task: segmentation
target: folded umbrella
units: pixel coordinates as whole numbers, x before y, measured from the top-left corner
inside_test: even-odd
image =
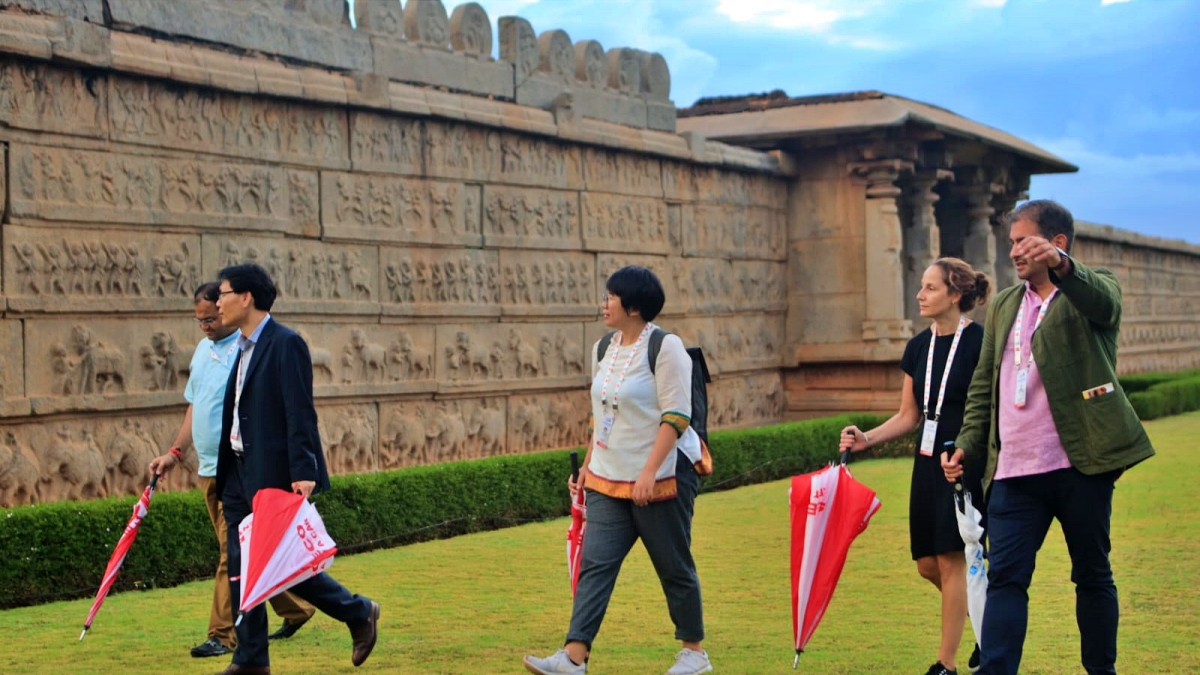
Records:
[[[156,473],[152,478],[139,499],[134,505],[131,516],[111,555],[95,599],[87,616],[84,627],[79,640],[82,641],[86,635],[118,575],[120,569],[129,550],[137,536],[141,522],[147,515],[151,499],[159,477]]]
[[[956,516],[960,535],[963,541],[967,568],[967,587],[968,613],[975,635],[977,644],[982,645],[981,634],[988,586],[984,547],[982,542],[985,530],[982,524],[982,515],[972,502],[972,494],[964,488],[961,477],[955,483]]]
[[[567,535],[567,555],[568,569],[571,586],[572,596],[575,594],[578,582],[582,558],[582,550],[583,540],[586,528],[586,505],[584,491],[581,489],[576,492],[571,504],[571,522]],[[572,476],[577,484],[579,477],[578,453],[573,451],[570,454],[572,469]]]

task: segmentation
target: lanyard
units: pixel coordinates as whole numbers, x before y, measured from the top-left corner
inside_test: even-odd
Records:
[[[249,348],[242,351],[239,355],[237,377],[235,389],[235,405],[234,407],[235,413],[240,410],[240,400],[244,385],[248,363],[252,357],[252,354],[255,344],[251,342]]]
[[[632,347],[631,351],[615,384],[613,394],[612,409],[614,413],[617,411],[619,390],[640,347],[654,327],[652,323],[647,323]],[[608,388],[616,362],[620,345],[621,334],[619,330],[612,340],[612,357],[609,361],[606,375],[603,381],[601,395],[602,406],[607,405],[608,399],[607,394]]]
[[[1029,368],[1028,364],[1023,365],[1022,342],[1022,334],[1027,300],[1027,296],[1024,296],[1019,307],[1013,331],[1014,355],[1015,364],[1018,370]],[[1051,300],[1056,296],[1059,289],[1055,289],[1042,303],[1033,327],[1030,333],[1032,335],[1041,324],[1045,317]],[[1029,355],[1032,362],[1032,348]]]
[[[951,345],[939,388],[938,397],[933,420],[937,421],[940,417],[952,365],[962,335],[967,324],[967,317],[961,317]],[[924,388],[924,418],[929,419],[929,406],[931,390],[931,380],[933,365],[935,345],[937,334],[937,328],[936,323],[931,326],[931,338],[927,358]]]

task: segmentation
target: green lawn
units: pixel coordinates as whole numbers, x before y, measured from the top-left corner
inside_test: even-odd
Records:
[[[551,651],[560,644],[571,608],[564,559],[565,519],[343,558],[331,570],[341,582],[378,600],[382,606],[380,641],[370,661],[358,670],[349,665],[350,640],[343,626],[321,615],[293,638],[273,648],[273,671],[284,674],[349,673],[521,673],[520,656]],[[1195,498],[1200,462],[1194,440],[1200,429],[1200,412],[1147,424],[1160,455],[1128,473],[1117,485],[1113,518],[1114,562],[1122,608],[1119,669],[1124,673],[1200,673],[1200,506]],[[801,659],[800,674],[923,673],[937,652],[938,598],[932,587],[918,577],[907,553],[907,461],[878,460],[854,466],[855,477],[877,489],[885,506],[856,543],[829,611]],[[704,586],[709,650],[718,673],[792,673],[786,481],[701,496],[697,508],[694,549]],[[90,602],[82,600],[0,612],[0,673],[90,674],[105,675],[162,672],[184,675],[220,671],[227,659],[191,659],[186,650],[204,638],[211,580],[170,589],[117,595],[107,601],[86,641],[76,642]],[[648,560],[639,546],[628,562],[593,654],[591,673],[623,675],[666,672],[676,649],[662,597]],[[1081,673],[1067,553],[1056,529],[1048,536],[1032,589],[1030,628],[1022,674]]]

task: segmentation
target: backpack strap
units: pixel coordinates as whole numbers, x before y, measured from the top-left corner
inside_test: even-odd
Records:
[[[668,332],[660,328],[656,327],[650,335],[647,350],[650,372],[654,374],[658,355],[660,351],[663,340]]]
[[[603,361],[604,357],[616,331],[612,331],[602,336],[597,345],[597,363],[601,363]]]

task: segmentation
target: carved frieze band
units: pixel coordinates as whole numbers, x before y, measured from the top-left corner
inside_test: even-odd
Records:
[[[718,373],[775,368],[780,367],[784,335],[784,318],[782,314],[740,314],[735,316],[694,318],[665,319],[659,323],[664,328],[679,335],[688,346],[700,346],[705,352],[707,364],[711,372]]]
[[[374,242],[455,244],[478,247],[483,243],[480,225],[481,187],[476,185],[368,174],[321,172],[321,221],[327,238]]]
[[[598,297],[594,290],[592,268],[595,260],[592,255],[581,253],[558,252],[548,255],[544,252],[503,250],[499,254],[500,278],[500,297],[504,314],[516,316],[541,316],[554,317],[573,316],[591,318],[598,316]]]
[[[500,247],[558,249],[578,249],[581,244],[578,193],[570,192],[493,186],[489,185],[483,188],[483,236],[485,245]]]
[[[708,423],[710,427],[731,428],[745,428],[777,423],[782,419],[786,405],[786,396],[780,373],[776,371],[717,378],[709,387],[710,403]]]
[[[587,250],[621,252],[633,249],[647,253],[668,254],[671,250],[668,233],[668,207],[660,199],[638,198],[607,194],[588,192],[582,194],[583,235],[584,245]]]
[[[438,392],[508,391],[578,387],[584,386],[588,382],[581,324],[563,323],[478,323],[474,324],[441,324],[437,326]]]
[[[0,122],[18,128],[105,138],[108,134],[107,91],[102,77],[73,69],[62,69],[43,64],[23,62],[5,58],[0,60]]]
[[[293,326],[308,345],[313,366],[314,394],[318,397],[426,393],[436,390],[434,364],[434,328],[429,325],[334,324],[301,322]]]
[[[683,206],[683,240],[685,256],[754,259],[784,261],[787,257],[785,212],[759,207],[697,204]]]
[[[500,310],[501,285],[497,252],[474,249],[394,248],[385,247],[381,251],[385,293],[383,297],[383,314],[398,316],[499,316]]]
[[[427,176],[471,181],[563,189],[579,189],[583,187],[580,147],[534,137],[458,124],[429,122],[425,126],[425,163]]]

